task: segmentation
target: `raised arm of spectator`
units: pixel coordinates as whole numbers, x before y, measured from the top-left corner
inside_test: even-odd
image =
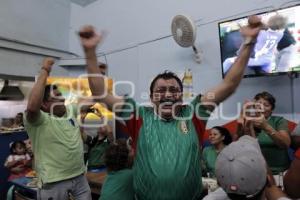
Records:
[[[237,139],[242,136],[244,135],[248,135],[252,137],[256,138],[256,134],[254,128],[253,116],[251,116],[252,109],[250,108],[254,106],[254,102],[252,102],[248,100],[246,100],[243,105],[241,111],[239,118],[237,120],[237,127],[235,135],[234,134],[235,139]]]
[[[201,102],[206,105],[207,109],[213,110],[215,106],[213,105],[217,105],[233,94],[240,83],[242,79],[244,73],[244,69],[246,68],[251,52],[255,44],[257,36],[261,28],[261,22],[259,16],[251,16],[248,20],[249,25],[241,28],[241,34],[246,38],[239,55],[221,83],[214,88],[210,90],[204,95],[201,98]]]
[[[26,117],[29,122],[33,122],[38,119],[38,118],[40,114],[40,110],[43,99],[47,78],[51,72],[52,66],[54,63],[54,59],[48,57],[43,60],[41,70],[37,80],[32,89],[28,100],[26,113]]]
[[[93,95],[95,99],[100,101],[106,105],[111,111],[115,108],[122,107],[122,106],[124,102],[123,98],[114,96],[105,92],[107,91],[105,85],[105,78],[101,73],[97,63],[96,49],[98,45],[101,41],[103,37],[101,34],[96,33],[95,29],[91,26],[85,26],[80,29],[79,35],[81,40],[81,43],[86,57],[87,67],[87,71],[89,75],[88,79],[90,88]]]

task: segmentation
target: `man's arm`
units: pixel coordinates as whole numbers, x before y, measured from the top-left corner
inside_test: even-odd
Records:
[[[124,102],[123,98],[117,97],[110,94],[106,94],[105,80],[104,76],[102,76],[99,68],[97,63],[96,51],[97,45],[101,42],[102,38],[102,35],[97,34],[92,26],[85,26],[83,27],[82,27],[79,33],[81,41],[82,46],[86,57],[87,67],[87,71],[90,76],[88,78],[89,84],[92,94],[95,98],[96,100],[100,100],[103,103],[111,110],[115,109],[116,108],[121,108]]]
[[[28,101],[26,112],[26,119],[30,122],[35,122],[38,118],[40,115],[40,109],[42,102],[44,94],[44,91],[47,79],[51,71],[52,66],[54,63],[54,59],[52,58],[45,58],[43,61],[41,70],[37,81],[34,85],[31,91]]]
[[[241,34],[247,39],[246,42],[248,44],[243,44],[239,55],[232,66],[229,70],[224,79],[223,82],[216,87],[207,92],[206,94],[201,97],[201,101],[209,110],[213,110],[216,104],[217,105],[223,101],[232,94],[233,94],[241,81],[243,77],[244,71],[247,65],[250,55],[255,43],[256,38],[261,28],[261,24],[259,16],[251,16],[248,20],[249,25],[241,28]]]

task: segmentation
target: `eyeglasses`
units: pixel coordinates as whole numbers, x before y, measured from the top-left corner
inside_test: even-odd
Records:
[[[172,86],[170,87],[160,87],[154,90],[154,94],[155,93],[163,94],[167,92],[167,91],[173,94],[180,93],[181,93],[181,89],[177,87]]]

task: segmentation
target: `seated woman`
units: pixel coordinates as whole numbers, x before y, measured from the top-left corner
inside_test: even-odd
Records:
[[[246,103],[246,106],[244,105],[245,112],[244,113],[250,120],[253,128],[253,137],[257,138],[263,155],[267,163],[273,174],[278,186],[283,186],[282,179],[283,172],[284,172],[289,168],[290,162],[288,151],[291,141],[288,129],[288,121],[282,117],[272,115],[275,105],[276,100],[270,93],[266,92],[262,92],[255,95],[254,102],[250,102]],[[251,109],[248,109],[249,103],[251,103]],[[238,128],[237,134],[239,131],[239,125]],[[249,111],[254,111],[254,113]],[[242,118],[246,116],[242,116]]]
[[[232,141],[231,135],[229,131],[226,128],[218,126],[214,126],[211,130],[209,134],[209,142],[213,145],[204,148],[203,151],[203,163],[204,175],[213,176],[214,178],[215,174],[215,163],[218,155],[226,145],[230,144]]]
[[[270,93],[266,92],[262,92],[255,95],[254,99],[256,103],[262,104],[261,112],[264,116],[253,119],[254,124],[254,128],[263,154],[266,160],[268,165],[271,169],[273,174],[277,175],[289,168],[290,162],[288,154],[288,149],[291,143],[290,137],[288,129],[288,124],[287,120],[282,117],[278,116],[273,116],[272,113],[275,107],[276,100]]]

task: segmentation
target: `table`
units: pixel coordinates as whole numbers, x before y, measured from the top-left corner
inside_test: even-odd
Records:
[[[26,185],[33,180],[33,178],[23,177],[15,179],[14,179],[10,181],[15,187],[15,190],[19,191],[20,193],[24,193],[27,198],[28,196],[28,199],[36,199],[37,197],[37,188],[29,187]]]

